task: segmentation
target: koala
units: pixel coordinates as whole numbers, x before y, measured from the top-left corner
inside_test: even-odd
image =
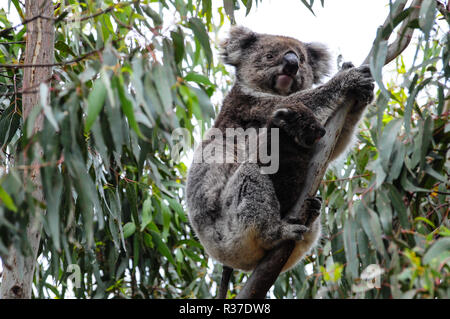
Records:
[[[256,129],[267,128],[262,134],[269,136],[275,127],[279,133],[279,170],[272,174],[262,174],[262,162],[215,162],[211,159],[217,154],[205,152],[208,148],[220,149],[222,142],[234,143],[234,148],[225,151],[225,158],[233,158],[237,149],[248,147],[226,137],[206,136],[194,153],[194,163],[189,167],[186,191],[189,221],[208,254],[227,267],[248,271],[253,270],[266,252],[287,240],[297,241],[294,250],[282,271],[290,269],[315,245],[320,236],[320,198],[310,198],[306,200],[304,213],[293,216],[287,214],[294,206],[304,183],[305,171],[312,155],[311,148],[325,133],[323,125],[340,107],[357,100],[349,114],[333,155],[335,159],[346,147],[366,105],[372,101],[374,85],[368,66],[356,67],[347,62],[340,71],[326,83],[315,87],[330,71],[330,54],[324,45],[317,43],[304,43],[290,37],[260,34],[243,27],[233,27],[227,39],[221,45],[221,54],[225,63],[235,67],[235,83],[225,99],[212,129],[226,132],[227,128]]]

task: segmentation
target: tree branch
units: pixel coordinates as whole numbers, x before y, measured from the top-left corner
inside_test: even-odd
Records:
[[[24,44],[27,42],[25,41],[13,41],[9,42],[0,42],[0,45],[7,45],[20,44]]]
[[[81,56],[72,60],[65,61],[57,63],[31,64],[0,64],[0,68],[25,68],[42,67],[44,68],[58,66],[62,66],[79,62],[90,56],[100,52],[105,48],[103,46],[102,48],[89,52],[88,53]]]
[[[41,18],[46,19],[40,14],[35,16],[34,16],[30,18],[24,20],[19,24],[12,27],[7,28],[0,31],[0,37],[5,35],[19,27],[27,24],[31,22],[37,20],[35,19]]]
[[[385,64],[387,64],[393,60],[403,52],[410,43],[414,30],[415,29],[409,28],[409,24],[414,20],[418,18],[419,14],[419,10],[422,2],[422,0],[414,0],[414,1],[409,8],[413,10],[406,20],[402,24],[399,31],[396,40],[388,46],[388,51],[386,60]],[[385,29],[392,24],[394,18],[401,14],[406,4],[407,0],[405,0],[400,4],[394,12],[389,14],[381,28],[384,30]],[[368,64],[373,53],[373,47],[364,61],[363,64]],[[388,40],[392,34],[390,32],[383,40]]]
[[[353,101],[339,110],[329,119],[325,125],[327,134],[318,142],[313,150],[314,154],[309,164],[305,178],[305,184],[301,194],[290,213],[298,215],[298,212],[303,211],[304,202],[306,198],[315,196],[328,166],[332,154],[345,122],[346,116],[356,101]],[[267,292],[274,283],[292,252],[296,244],[292,241],[288,241],[269,251],[257,266],[236,298],[237,299],[258,299],[265,298]],[[388,47],[388,55],[385,64],[393,60],[409,45],[414,29],[409,29],[409,22],[418,17],[419,8],[423,0],[415,0],[412,4],[413,11],[407,19],[401,25],[399,38]],[[400,13],[403,9],[406,2],[405,0],[397,9],[394,14]],[[391,13],[383,25],[387,26],[390,22],[393,16]],[[372,50],[364,62],[368,62],[372,53]],[[406,39],[401,37],[406,35]]]
[[[217,297],[217,299],[226,299],[226,297],[228,289],[230,279],[233,272],[233,269],[229,267],[224,265],[223,267],[222,278]]]

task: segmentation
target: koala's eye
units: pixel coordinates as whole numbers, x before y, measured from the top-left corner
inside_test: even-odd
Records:
[[[274,58],[274,56],[273,55],[269,53],[268,55],[267,53],[265,57],[270,60]]]
[[[305,56],[302,54],[300,54],[299,57],[299,61],[300,63],[304,63],[305,61]]]

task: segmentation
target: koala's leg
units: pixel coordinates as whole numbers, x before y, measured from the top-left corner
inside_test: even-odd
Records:
[[[288,260],[281,271],[284,272],[290,269],[295,266],[298,262],[302,260],[307,253],[313,248],[315,247],[321,235],[321,228],[320,219],[316,219],[312,224],[308,231],[304,233],[303,240],[297,242]]]
[[[320,217],[321,201],[321,197],[315,197],[313,198],[308,198],[306,203],[306,207],[304,211],[300,215],[300,222],[306,224],[304,225],[308,227],[308,231],[304,233],[302,240],[297,242],[295,247],[288,260],[282,270],[282,272],[287,271],[298,263],[316,244],[320,237],[321,233]]]
[[[267,250],[274,247],[284,240],[301,240],[307,228],[303,225],[297,224],[293,224],[281,219],[280,212],[280,206],[275,193],[275,190],[269,175],[261,174],[259,165],[245,162],[241,164],[237,170],[230,179],[222,195],[222,200],[223,208],[227,217],[228,236],[231,244],[235,245],[251,247],[259,247]],[[244,254],[248,257],[248,251]]]

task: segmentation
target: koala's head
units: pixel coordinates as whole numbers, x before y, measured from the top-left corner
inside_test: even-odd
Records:
[[[282,95],[288,95],[303,89],[307,89],[320,82],[323,76],[327,75],[330,69],[330,55],[326,47],[319,43],[303,43],[295,39],[288,37],[256,33],[244,27],[232,27],[229,36],[221,45],[221,54],[224,62],[235,67],[237,80],[240,84],[257,91]]]

